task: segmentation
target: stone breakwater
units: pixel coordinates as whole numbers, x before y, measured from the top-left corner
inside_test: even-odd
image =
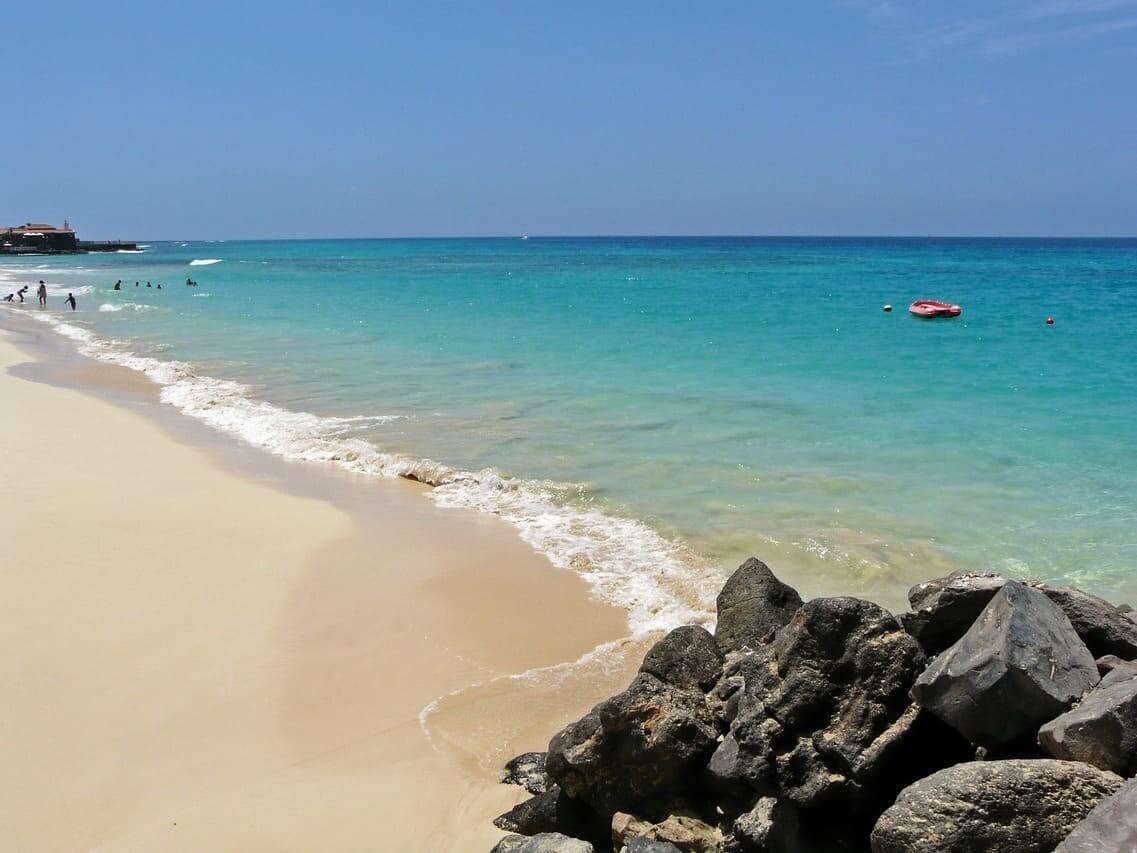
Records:
[[[508,762],[503,781],[524,786],[534,796],[494,820],[507,833],[493,853],[714,853],[977,853],[981,851],[1086,853],[1137,849],[1137,613],[1080,591],[986,574],[959,573],[918,585],[909,592],[911,611],[896,616],[870,602],[844,596],[804,601],[762,562],[751,558],[735,572],[718,595],[716,632],[692,625],[671,631],[648,652],[633,683],[554,736],[545,753],[527,753]]]

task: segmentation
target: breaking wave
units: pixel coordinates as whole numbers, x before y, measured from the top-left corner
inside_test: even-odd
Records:
[[[97,309],[101,312],[119,312],[124,310],[128,310],[138,312],[146,312],[159,310],[157,306],[128,302],[120,303],[104,303]]]
[[[194,259],[189,262],[188,266],[206,266],[221,263],[223,259],[209,258],[204,259]]]
[[[710,624],[713,620],[714,598],[722,579],[683,544],[668,539],[640,521],[571,502],[572,484],[504,477],[495,470],[466,471],[431,459],[387,452],[357,434],[361,429],[401,417],[393,415],[334,417],[289,410],[255,398],[249,385],[199,374],[190,363],[138,355],[113,342],[102,340],[88,329],[43,313],[34,317],[76,342],[82,354],[137,370],[159,385],[161,400],[209,426],[287,459],[336,465],[344,470],[378,476],[407,478],[434,487],[428,496],[439,506],[471,508],[494,514],[513,525],[525,541],[549,558],[553,565],[580,573],[598,598],[627,610],[630,630],[637,636],[690,623]]]

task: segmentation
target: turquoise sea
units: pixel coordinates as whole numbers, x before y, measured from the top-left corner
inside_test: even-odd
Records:
[[[44,278],[52,288],[49,310],[0,304],[42,317],[93,355],[138,367],[163,385],[163,399],[199,419],[274,453],[381,474],[408,474],[436,485],[432,500],[498,513],[559,565],[582,572],[601,596],[628,606],[636,630],[669,625],[706,611],[722,578],[746,556],[756,553],[807,594],[858,593],[898,609],[909,584],[955,569],[996,570],[1079,584],[1120,601],[1137,597],[1137,240],[729,238],[536,238],[152,243],[142,253],[0,259],[0,288]],[[907,304],[918,297],[962,303],[962,318],[927,322],[907,315]],[[62,311],[66,291],[77,293],[79,311]]]

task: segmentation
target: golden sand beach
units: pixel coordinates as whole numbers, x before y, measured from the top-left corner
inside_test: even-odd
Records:
[[[553,568],[496,518],[431,506],[414,483],[357,479],[314,466],[291,464],[237,445],[159,404],[154,387],[128,370],[77,357],[51,335],[10,314],[0,326],[0,419],[6,436],[0,462],[3,514],[0,554],[3,701],[0,712],[0,836],[4,850],[23,851],[487,850],[500,835],[489,821],[526,794],[496,782],[496,766],[516,750],[541,749],[550,735],[624,682],[629,653],[571,682],[503,677],[572,660],[626,633],[624,613],[591,600],[579,576]]]

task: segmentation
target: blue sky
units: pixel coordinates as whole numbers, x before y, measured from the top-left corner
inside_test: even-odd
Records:
[[[84,236],[152,239],[515,234],[852,234],[1137,235],[1137,0],[754,2],[499,3],[54,3],[49,18],[29,13],[26,28],[8,28],[0,58],[7,83],[0,121],[0,222],[71,220]]]

